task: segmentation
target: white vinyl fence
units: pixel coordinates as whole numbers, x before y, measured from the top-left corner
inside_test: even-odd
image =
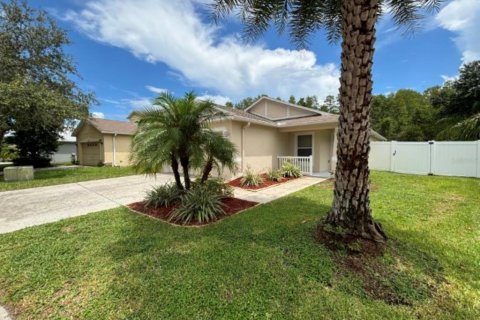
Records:
[[[405,173],[428,175],[428,174],[452,176],[480,177],[480,141],[451,141],[439,142],[435,141],[423,142],[403,142],[391,141],[389,142],[371,142],[371,147],[369,159],[369,165],[371,169]]]

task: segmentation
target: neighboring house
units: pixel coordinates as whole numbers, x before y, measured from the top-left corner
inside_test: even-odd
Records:
[[[221,132],[233,142],[237,148],[238,152],[236,160],[240,173],[249,168],[254,171],[265,171],[271,168],[280,168],[282,161],[290,161],[300,167],[305,174],[326,175],[335,169],[337,137],[338,115],[328,113],[296,105],[266,97],[262,97],[245,110],[234,109],[221,106],[216,107],[226,115],[211,124],[212,129]],[[127,165],[130,151],[131,137],[136,129],[135,119],[131,117],[130,122],[126,122],[98,119],[90,119],[81,123],[74,133],[77,137],[78,152],[80,164],[87,165],[95,165],[99,162],[116,165]],[[371,131],[371,140],[386,140],[380,134]]]
[[[72,163],[72,156],[76,158],[77,152],[76,143],[76,139],[72,135],[72,131],[67,129],[61,135],[58,141],[59,143],[57,151],[53,153],[51,157],[52,161],[51,162],[55,164],[62,163]]]
[[[103,119],[91,118],[80,122],[73,134],[77,139],[77,152],[79,165],[94,166],[101,164],[116,166],[125,166],[129,164],[129,160],[131,147],[131,139],[137,127],[136,123],[128,121],[118,121]]]

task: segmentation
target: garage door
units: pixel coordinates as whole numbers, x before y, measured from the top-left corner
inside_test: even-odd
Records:
[[[83,158],[81,162],[82,165],[92,166],[96,166],[101,160],[100,151],[100,144],[97,142],[90,142],[88,143],[83,143],[82,146],[82,158]]]

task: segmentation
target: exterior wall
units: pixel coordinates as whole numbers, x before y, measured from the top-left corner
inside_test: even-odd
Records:
[[[281,119],[288,118],[305,116],[314,115],[315,113],[309,111],[283,104],[283,103],[267,100],[265,100],[258,104],[248,111],[257,115],[272,119]]]
[[[84,165],[83,156],[83,152],[82,143],[99,141],[103,139],[103,135],[99,131],[89,124],[85,123],[82,128],[78,132],[76,137],[77,141],[77,158],[80,164],[80,165]],[[104,161],[103,158],[103,147],[100,143],[100,161]]]
[[[72,153],[76,155],[77,155],[77,151],[76,144],[75,142],[60,142],[58,149],[52,156],[52,163],[70,163],[72,159]]]
[[[268,169],[277,167],[277,156],[281,155],[287,151],[288,147],[288,135],[284,133],[280,133],[278,129],[269,127],[252,124],[251,126],[245,129],[245,136],[244,140],[245,152],[244,160],[245,160],[244,170],[249,167],[254,171],[260,172],[267,171]]]
[[[130,163],[129,159],[131,151],[131,145],[132,137],[125,135],[117,135],[115,138],[115,166],[128,166]],[[104,163],[108,165],[113,165],[113,134],[105,134],[103,139],[104,153]]]

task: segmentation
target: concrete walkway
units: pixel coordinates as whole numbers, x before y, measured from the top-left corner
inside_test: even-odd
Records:
[[[93,212],[104,210],[142,200],[146,192],[154,185],[162,184],[173,179],[172,175],[164,174],[158,174],[156,178],[139,175],[116,178],[97,180],[20,190],[0,192],[0,233],[7,233],[27,227],[57,221],[63,219],[87,214]]]
[[[262,190],[254,191],[250,191],[243,189],[239,188],[235,188],[234,191],[235,197],[246,200],[253,201],[261,203],[266,203],[300,190],[326,180],[325,178],[313,177],[303,177],[298,179],[292,180],[285,183],[267,188]]]
[[[113,208],[142,200],[145,196],[145,192],[155,185],[160,185],[173,180],[172,176],[168,174],[158,174],[156,178],[140,175],[89,181],[52,186],[11,191],[0,192],[0,234],[14,231],[28,227],[57,221],[63,219],[83,215],[94,212]],[[248,191],[243,189],[235,188],[235,197],[261,203],[266,203],[325,180],[317,177],[304,177],[259,191]]]
[[[12,318],[10,318],[8,313],[4,308],[0,306],[0,320],[9,320]]]

